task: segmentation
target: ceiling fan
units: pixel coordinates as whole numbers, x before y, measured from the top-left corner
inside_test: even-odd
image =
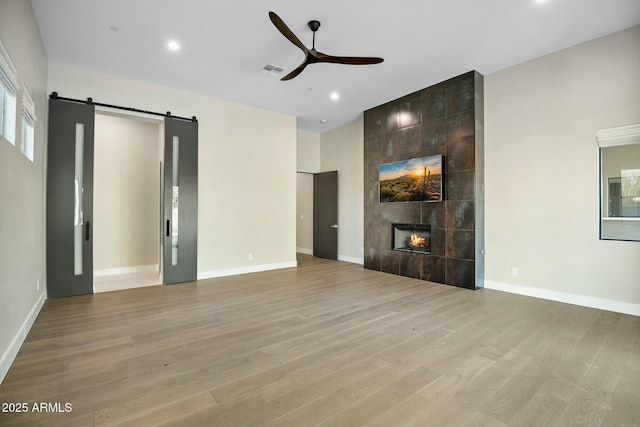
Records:
[[[308,22],[308,26],[313,33],[313,44],[311,49],[308,49],[287,26],[281,18],[275,13],[270,11],[269,14],[270,19],[277,29],[290,41],[302,50],[305,55],[305,59],[302,64],[281,79],[283,81],[293,79],[301,73],[307,65],[321,62],[354,65],[360,65],[375,64],[383,62],[383,58],[373,57],[356,57],[334,56],[325,54],[315,49],[315,34],[320,26],[320,22],[316,20],[312,20]]]

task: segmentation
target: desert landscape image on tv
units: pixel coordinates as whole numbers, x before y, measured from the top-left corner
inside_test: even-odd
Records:
[[[379,165],[380,197],[380,203],[401,202],[413,202],[428,201],[433,202],[442,201],[442,155],[429,156]]]

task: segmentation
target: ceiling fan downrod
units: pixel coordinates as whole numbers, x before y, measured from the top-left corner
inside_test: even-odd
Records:
[[[308,26],[311,30],[313,32],[312,49],[315,50],[315,38],[316,32],[319,28],[321,24],[319,21],[315,20],[312,20],[308,22]]]

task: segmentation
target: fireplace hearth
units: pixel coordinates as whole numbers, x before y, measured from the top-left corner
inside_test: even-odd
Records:
[[[429,224],[391,224],[392,230],[392,250],[406,252],[429,254],[431,253],[431,228]]]

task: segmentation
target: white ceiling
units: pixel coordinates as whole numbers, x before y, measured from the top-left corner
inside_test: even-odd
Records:
[[[398,0],[319,0],[305,1],[283,0],[31,0],[50,61],[187,90],[296,116],[299,130],[323,132],[353,121],[365,110],[471,70],[476,70],[485,75],[534,58],[640,24],[640,0]],[[287,82],[259,73],[264,65],[271,64],[284,68],[283,76],[303,62],[303,53],[279,33],[268,18],[268,11],[275,11],[299,38],[310,48],[312,35],[306,24],[311,19],[318,19],[322,25],[316,36],[316,48],[326,54],[352,56],[380,56],[386,60],[381,64],[361,66],[330,64],[311,64],[299,77]],[[184,47],[178,52],[170,52],[165,45],[173,38]],[[338,101],[329,100],[332,91],[341,93]]]

